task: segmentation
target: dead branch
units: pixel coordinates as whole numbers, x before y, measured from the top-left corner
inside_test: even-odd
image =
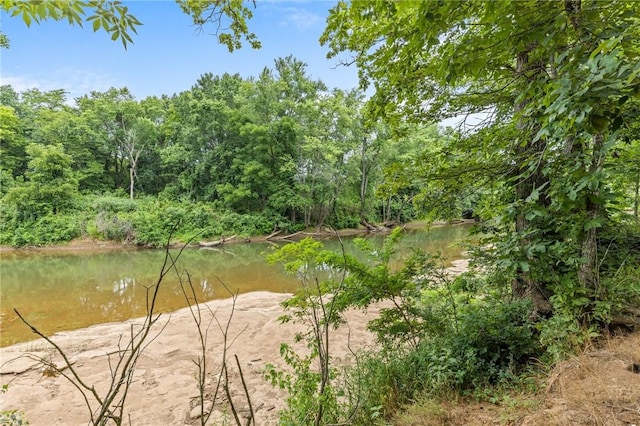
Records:
[[[266,237],[265,238],[267,241],[276,236],[282,233],[282,230],[278,230],[273,232]]]
[[[208,247],[215,247],[223,245],[223,244],[236,238],[237,236],[238,235],[234,235],[232,236],[227,238],[223,237],[220,239],[216,241],[210,242],[199,242],[199,246],[207,248]]]

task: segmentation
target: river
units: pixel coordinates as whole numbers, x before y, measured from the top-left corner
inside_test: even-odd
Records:
[[[165,254],[163,250],[128,250],[33,251],[19,250],[0,253],[0,347],[30,340],[36,337],[17,317],[13,310],[15,308],[36,327],[48,335],[61,331],[77,329],[100,323],[120,321],[145,315],[148,289],[157,282]],[[298,284],[296,278],[286,274],[281,266],[267,264],[264,256],[277,245],[266,243],[238,244],[225,245],[219,249],[187,249],[182,252],[178,264],[179,272],[188,271],[199,302],[230,297],[229,291],[240,293],[255,291],[266,291],[288,293],[295,291]],[[458,244],[468,235],[469,225],[433,227],[429,231],[413,230],[406,231],[398,250],[400,258],[413,247],[419,247],[429,252],[440,252],[450,260],[462,257],[463,248]],[[176,273],[169,273],[164,279],[158,295],[157,309],[162,312],[171,312],[187,305]],[[335,240],[326,240],[326,248],[339,249],[339,243]],[[354,253],[352,238],[345,238],[346,251]],[[382,236],[369,236],[374,244],[382,244]]]

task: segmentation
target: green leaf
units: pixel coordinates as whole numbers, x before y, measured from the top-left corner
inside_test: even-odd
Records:
[[[539,193],[538,189],[533,189],[530,195],[527,197],[526,202],[530,203],[539,199]]]
[[[585,223],[584,228],[585,232],[595,228],[601,228],[602,226],[602,220],[598,218],[597,218],[589,220]]]
[[[41,2],[36,6],[36,10],[35,11],[39,19],[39,20],[43,20],[47,18],[47,7],[45,2]]]
[[[23,19],[23,20],[27,26],[28,27],[30,27],[32,21],[31,16],[27,13],[23,13],[22,17]]]

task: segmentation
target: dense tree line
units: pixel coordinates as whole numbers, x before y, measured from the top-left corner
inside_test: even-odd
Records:
[[[145,222],[144,218],[125,217],[138,210],[148,211],[148,203],[160,203],[165,208],[183,209],[176,219],[190,222],[192,231],[220,222],[213,212],[235,214],[228,229],[218,227],[213,233],[268,233],[277,229],[292,230],[308,227],[356,227],[362,224],[404,221],[443,203],[418,196],[421,191],[418,164],[426,164],[420,158],[448,140],[437,127],[412,126],[393,134],[383,123],[366,120],[362,92],[331,89],[307,76],[305,64],[292,57],[277,59],[273,68],[265,68],[258,77],[242,78],[238,75],[202,75],[190,90],[172,96],[150,97],[138,101],[127,88],[112,88],[104,92],[93,92],[70,101],[62,90],[44,92],[34,89],[18,93],[9,86],[0,87],[0,112],[2,116],[0,168],[2,183],[2,242],[18,245],[63,241],[86,233],[105,238],[129,239],[142,244],[157,243],[166,224],[148,216],[146,225],[160,228],[155,238],[145,237],[135,222]],[[460,198],[451,201],[446,216],[459,215],[465,204]],[[259,218],[259,225],[241,226]],[[204,211],[199,218],[192,217],[198,209]]]

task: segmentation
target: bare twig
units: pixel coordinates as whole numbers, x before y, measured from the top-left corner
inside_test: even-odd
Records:
[[[125,403],[137,363],[144,349],[157,338],[167,324],[155,336],[151,336],[151,330],[161,316],[155,313],[157,299],[160,287],[166,275],[175,265],[186,244],[179,250],[178,255],[174,257],[169,250],[173,229],[169,234],[165,248],[165,254],[161,270],[156,283],[147,289],[146,299],[147,313],[140,327],[136,332],[134,324],[130,327],[128,339],[123,348],[121,335],[118,345],[118,350],[107,354],[110,372],[110,383],[104,395],[100,395],[93,385],[89,385],[84,381],[64,350],[50,338],[45,335],[33,325],[16,309],[13,309],[22,322],[30,328],[32,332],[45,340],[63,360],[63,366],[59,367],[52,362],[39,359],[47,366],[70,382],[81,394],[89,413],[91,425],[106,425],[112,423],[122,426]],[[111,355],[116,355],[116,359],[113,363]],[[94,410],[94,403],[98,407]]]
[[[250,413],[250,416],[248,420],[247,425],[248,426],[252,424],[255,425],[255,415],[251,401],[250,395],[247,387],[239,360],[237,354],[234,355],[239,372],[241,380],[247,401]]]

